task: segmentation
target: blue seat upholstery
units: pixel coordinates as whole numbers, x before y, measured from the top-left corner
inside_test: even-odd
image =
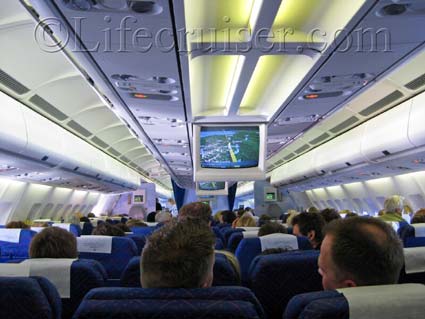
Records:
[[[216,238],[215,243],[215,248],[216,250],[220,250],[224,249],[224,245],[221,239],[220,238]]]
[[[1,258],[14,259],[21,259],[19,260],[25,259],[29,257],[28,252],[30,243],[32,239],[37,233],[34,231],[26,229],[22,229],[20,233],[19,243],[8,242],[4,241],[0,241],[0,250]],[[7,229],[2,230],[7,232]],[[15,230],[10,230],[13,231]]]
[[[135,234],[139,235],[143,235],[147,236],[151,234],[155,229],[155,227],[146,226],[148,227],[133,226],[135,227],[130,227],[131,231]]]
[[[121,318],[136,319],[152,318],[161,319],[184,318],[188,319],[195,318],[227,318],[231,319],[264,318],[264,313],[260,304],[249,289],[241,287],[213,287],[211,288],[187,289],[182,288],[178,289],[161,288],[157,289],[131,288],[103,288],[95,289],[88,293],[75,314],[73,319],[95,319],[99,318],[116,319]]]
[[[402,284],[403,283],[418,283],[425,284],[425,272],[411,273],[407,274],[405,270],[405,269],[404,265],[401,271],[398,283]]]
[[[211,228],[213,231],[216,237],[216,238],[220,238],[223,244],[224,244],[224,240],[225,240],[223,235],[218,227],[214,226],[215,227],[211,227]]]
[[[307,293],[298,295],[291,299],[287,307],[283,318],[288,319],[294,319],[298,318],[309,319],[349,319],[349,306],[345,297],[340,293],[331,289],[330,291],[326,291]]]
[[[252,263],[249,275],[249,280],[248,285],[262,304],[266,313],[269,318],[281,318],[290,299],[297,294],[322,290],[322,279],[318,272],[317,260],[318,262],[319,251],[311,250],[305,251],[295,251],[261,256],[257,256]]]
[[[125,237],[112,237],[112,249],[111,253],[96,253],[80,252],[78,256],[82,259],[91,259],[99,261],[104,267],[108,275],[108,279],[119,279],[123,271],[127,265],[131,258],[138,255],[137,247],[133,240],[129,238]]]
[[[244,238],[243,236],[243,232],[238,232],[240,231],[236,232],[231,233],[231,234],[227,243],[227,250],[232,251],[230,252],[235,252],[239,244],[242,240]]]
[[[239,244],[236,250],[235,254],[240,263],[242,284],[247,284],[248,279],[248,275],[251,263],[256,256],[260,255],[262,251],[261,248],[261,242],[259,238],[244,238]],[[298,246],[299,250],[311,250],[312,248],[307,238],[305,237],[297,237]]]
[[[83,226],[81,233],[83,235],[91,235],[94,228],[91,222],[85,222],[84,221]]]
[[[214,276],[212,286],[224,286],[237,285],[240,283],[239,276],[233,267],[224,255],[216,252],[215,257],[215,262],[213,270]],[[133,257],[129,262],[127,266],[123,272],[121,277],[120,284],[123,287],[141,287],[140,278],[140,257]]]
[[[146,237],[145,235],[135,234],[128,234],[125,236],[133,240],[136,245],[137,249],[137,255],[139,255],[140,256],[143,249],[146,243]]]
[[[406,221],[403,221],[399,222],[399,227],[397,231],[397,233],[398,235],[405,245],[407,238],[412,237],[414,237],[415,233],[415,229],[408,223]]]
[[[223,233],[224,239],[224,243],[227,247],[227,244],[232,233],[233,234],[235,232],[240,232],[245,231],[241,228],[225,228],[221,230],[222,235]]]
[[[47,279],[40,277],[0,277],[0,318],[15,319],[34,319],[38,318],[49,319],[61,319],[61,302],[60,297],[56,289]]]

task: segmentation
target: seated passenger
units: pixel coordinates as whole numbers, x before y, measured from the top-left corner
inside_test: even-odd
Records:
[[[200,202],[193,202],[183,206],[180,210],[178,217],[179,221],[187,219],[197,219],[202,221],[209,225],[211,224],[211,218],[212,212],[210,206],[204,203]]]
[[[293,209],[289,209],[291,210],[288,210],[286,218],[283,222],[287,224],[288,226],[291,225],[292,225],[292,221],[296,216],[300,214],[299,212]]]
[[[267,214],[263,214],[263,216],[262,214],[258,220],[258,227],[260,227],[267,223],[271,221],[272,218],[268,215]]]
[[[127,221],[126,224],[129,227],[148,227],[148,225],[142,221],[138,219],[131,219]]]
[[[322,216],[318,213],[301,213],[293,218],[292,222],[293,230],[293,235],[298,236],[306,236],[314,249],[319,249],[323,238],[322,234],[322,230],[325,225],[325,222]]]
[[[236,218],[232,223],[232,227],[235,228],[237,227],[236,224],[241,217],[245,214],[245,210],[243,209],[238,209],[236,213]]]
[[[335,209],[331,208],[324,208],[320,213],[321,215],[324,219],[326,224],[332,221],[333,220],[342,218],[341,217],[340,215]]]
[[[215,253],[218,253],[224,255],[229,263],[230,263],[236,275],[236,281],[237,281],[239,285],[241,281],[241,276],[240,265],[238,260],[236,256],[232,253],[226,250],[215,250]]]
[[[124,232],[126,233],[127,232],[132,232],[130,228],[125,223],[121,223],[121,222],[115,225],[114,226],[120,229]]]
[[[258,237],[260,237],[271,234],[276,233],[282,233],[287,234],[287,229],[284,225],[274,222],[268,222],[261,226],[258,232]]]
[[[48,227],[43,230],[34,236],[30,244],[29,250],[29,254],[30,258],[78,258],[77,243],[75,236],[71,233],[61,228],[55,227]]]
[[[317,207],[312,206],[308,208],[307,211],[309,213],[318,213],[320,212],[319,209],[315,208]]]
[[[226,211],[222,211],[220,219],[220,223],[223,224],[229,224],[231,225],[236,218],[236,214],[232,211],[228,210],[224,210]]]
[[[211,286],[213,277],[214,251],[215,237],[206,223],[196,219],[184,219],[178,222],[172,221],[149,236],[142,253],[141,262],[141,283],[143,288],[205,288]]]
[[[153,211],[151,212],[147,215],[147,222],[155,222],[155,217],[157,213],[158,212]],[[159,212],[161,211],[160,209]]]
[[[105,222],[105,223],[98,224],[97,227],[94,228],[92,232],[92,235],[111,236],[125,236],[125,232],[119,228],[114,225],[112,225],[109,223]]]
[[[352,218],[333,221],[324,228],[325,236],[322,244],[318,264],[319,268],[319,272],[322,276],[322,282],[324,289],[334,289],[360,286],[394,284],[398,282],[399,274],[404,262],[403,248],[400,240],[391,226],[377,218],[353,217]]]
[[[378,218],[382,220],[388,222],[396,222],[405,221],[402,217],[402,213],[404,208],[405,203],[403,197],[398,195],[393,195],[385,200],[384,205],[384,214]]]
[[[171,222],[172,216],[170,212],[168,212],[163,211],[158,213],[155,216],[155,222],[162,223],[168,223],[170,220]]]
[[[411,224],[421,223],[425,223],[425,209],[423,208],[419,210],[414,214],[414,215],[411,221]]]
[[[95,214],[90,212],[90,213],[87,214],[87,217],[90,218],[94,218],[97,216]]]
[[[35,222],[30,226],[33,227],[49,227],[49,224],[46,222]]]
[[[84,216],[80,218],[80,222],[90,222],[90,219],[88,217]]]
[[[245,213],[236,223],[236,227],[256,227],[256,220],[252,217],[251,213]]]
[[[30,226],[25,223],[22,221],[11,221],[5,225],[5,228],[12,229],[30,229]]]

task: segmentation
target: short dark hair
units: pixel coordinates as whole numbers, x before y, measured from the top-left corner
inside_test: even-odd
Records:
[[[125,223],[121,223],[121,222],[113,226],[120,229],[125,233],[126,232],[131,232],[131,230]]]
[[[324,219],[327,224],[333,220],[342,218],[341,217],[340,215],[335,209],[331,208],[326,208],[321,211],[321,215]]]
[[[182,207],[181,208],[178,216],[179,220],[186,219],[198,219],[207,223],[211,222],[211,218],[212,212],[210,206],[204,203],[200,202],[193,202],[188,204],[187,204]]]
[[[271,234],[276,233],[287,233],[287,228],[283,225],[276,222],[268,222],[263,225],[262,225],[258,231],[258,237],[260,237]]]
[[[324,229],[326,236],[331,235],[333,238],[331,252],[332,259],[339,273],[347,273],[353,276],[357,285],[361,286],[370,285],[394,284],[398,282],[399,275],[404,262],[403,247],[399,238],[391,226],[377,218],[367,217],[351,217],[351,218],[332,221]]]
[[[143,250],[141,260],[141,273],[142,287],[147,288],[199,288],[203,281],[206,277],[210,268],[214,253],[215,236],[205,222],[195,219],[186,219],[178,222],[174,220],[170,222],[150,235]]]
[[[155,222],[155,219],[156,213],[157,212],[154,211],[150,212],[147,216],[147,222]]]
[[[5,225],[5,228],[12,229],[28,229],[31,227],[22,221],[11,221]]]
[[[94,228],[92,232],[92,235],[114,236],[125,236],[125,232],[121,229],[117,227],[116,226],[106,222],[107,223],[103,223],[96,225],[98,226]]]
[[[39,233],[34,236],[30,244],[29,253],[30,258],[78,258],[77,243],[75,236],[71,233],[66,230],[56,227],[47,227]]]
[[[411,221],[411,224],[420,223],[425,223],[425,209],[421,208],[423,209],[418,210],[413,217]]]
[[[224,210],[221,215],[222,217],[223,223],[230,224],[232,224],[235,219],[236,219],[236,214],[232,211],[228,210]]]
[[[268,215],[266,214],[264,214],[260,216],[258,220],[258,226],[260,227],[267,223],[268,222],[270,222],[272,218]]]
[[[315,230],[315,242],[321,243],[323,239],[323,234],[322,230],[325,225],[325,222],[322,216],[318,213],[310,213],[304,212],[299,214],[293,218],[292,222],[292,226],[298,225],[300,231],[302,235],[307,236],[310,231]]]

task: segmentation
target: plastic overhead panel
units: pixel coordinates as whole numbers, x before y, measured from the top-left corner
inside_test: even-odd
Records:
[[[21,153],[25,148],[27,144],[27,136],[26,125],[22,109],[22,105],[17,101],[5,94],[1,92],[0,93],[0,149],[11,151],[15,153]]]
[[[425,145],[425,127],[424,123],[425,115],[425,92],[413,98],[411,109],[408,127],[408,137],[411,142],[417,147]]]
[[[340,136],[317,148],[316,151],[314,166],[318,172],[326,171],[324,172],[334,171],[345,167],[363,162],[365,159],[361,153],[361,144],[363,127],[359,126],[359,127]]]
[[[412,101],[409,100],[390,110],[370,120],[362,126],[365,126],[365,130],[362,138],[361,151],[365,157],[371,160],[376,160],[385,156],[403,151],[415,146],[409,141],[408,134],[408,129],[409,117]]]

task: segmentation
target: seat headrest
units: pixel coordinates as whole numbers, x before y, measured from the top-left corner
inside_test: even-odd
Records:
[[[30,273],[30,270],[29,265],[27,265],[20,263],[17,264],[13,263],[1,263],[0,266],[0,277],[29,277]]]
[[[112,241],[113,237],[111,236],[90,235],[86,236],[77,237],[77,248],[78,252],[93,253],[105,253],[110,254],[112,251]]]
[[[425,286],[421,284],[399,284],[397,285],[391,285],[369,286],[338,289],[338,291],[344,295],[348,302],[349,308],[349,319],[356,319],[373,318],[376,319],[386,319],[390,318],[395,319],[418,318],[423,317],[423,309],[425,301]]]
[[[404,248],[405,268],[406,275],[407,274],[425,272],[425,248],[423,245],[422,247]]]
[[[299,249],[298,245],[298,241],[296,236],[287,234],[279,233],[275,233],[260,237],[259,237],[261,244],[261,250],[264,251],[268,249],[279,248],[281,248],[291,250],[295,250]]]
[[[22,229],[14,229],[0,228],[0,241],[15,243],[19,243],[20,241],[20,236]]]
[[[258,237],[258,231],[256,230],[251,230],[249,231],[245,231],[241,232],[244,239],[245,238],[254,238]]]
[[[71,225],[72,224],[66,223],[53,223],[52,226],[55,227],[61,228],[66,230],[69,231],[70,231]]]
[[[425,223],[420,223],[416,224],[413,224],[410,226],[414,227],[415,231],[415,237],[425,237]]]
[[[258,231],[259,229],[259,227],[237,227],[243,229],[243,231]]]

